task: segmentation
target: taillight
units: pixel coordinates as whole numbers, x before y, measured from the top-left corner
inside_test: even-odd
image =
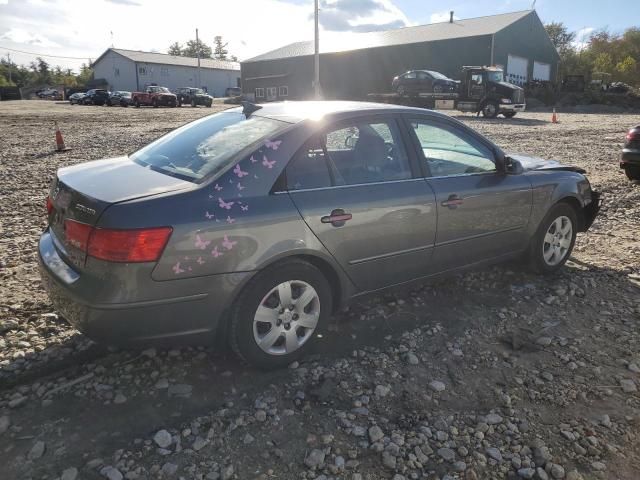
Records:
[[[626,138],[627,142],[636,141],[640,141],[640,128],[634,128],[630,130],[629,130],[626,136]]]
[[[148,229],[126,230],[102,229],[98,228],[94,229],[90,239],[87,253],[91,256],[103,260],[117,262],[153,262],[159,259],[172,232],[172,228],[166,227]]]
[[[67,219],[65,223],[65,236],[67,243],[85,252],[90,256],[102,260],[116,262],[153,262],[159,259],[165,247],[172,232],[172,228],[166,227],[127,230],[95,228],[89,225]]]
[[[47,216],[50,216],[54,208],[53,202],[49,196],[47,196],[46,201]]]

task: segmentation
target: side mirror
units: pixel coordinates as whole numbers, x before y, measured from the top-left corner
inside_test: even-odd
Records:
[[[507,156],[505,156],[504,159],[505,173],[515,175],[522,174],[524,171],[522,164],[517,160]]]

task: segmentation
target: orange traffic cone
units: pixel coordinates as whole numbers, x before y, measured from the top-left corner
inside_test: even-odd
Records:
[[[55,128],[56,150],[54,151],[58,152],[62,152],[70,150],[70,149],[65,146],[62,134],[57,123],[57,121],[54,122]]]
[[[558,120],[555,108],[553,108],[553,112],[551,121],[553,124],[557,124],[558,122]]]

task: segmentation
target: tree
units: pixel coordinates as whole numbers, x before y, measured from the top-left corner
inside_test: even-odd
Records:
[[[181,55],[188,57],[197,57],[200,52],[200,58],[211,58],[212,54],[212,50],[210,46],[207,45],[200,40],[189,40],[186,45],[181,51]]]
[[[83,63],[81,67],[80,73],[77,78],[78,84],[82,85],[86,85],[89,81],[93,79],[93,71],[91,67],[91,61],[89,60],[87,64]]]
[[[565,56],[569,52],[574,49],[572,43],[573,43],[576,37],[576,32],[569,32],[566,26],[561,22],[552,22],[544,26],[551,40],[561,57]]]
[[[214,58],[224,60],[227,58],[228,50],[226,49],[227,43],[223,43],[222,36],[215,36],[214,39],[215,48],[214,51]]]
[[[637,78],[638,67],[638,63],[632,56],[627,56],[620,62],[616,63],[615,69],[620,75],[621,80],[627,82],[633,82],[635,78]]]
[[[177,42],[173,42],[169,47],[168,52],[169,55],[180,56],[182,56],[182,49],[183,51],[181,44]]]
[[[612,73],[614,68],[614,63],[612,58],[610,54],[605,52],[606,53],[601,53],[596,56],[593,65],[593,72],[599,72]]]

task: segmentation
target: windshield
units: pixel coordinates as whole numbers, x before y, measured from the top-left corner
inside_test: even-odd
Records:
[[[432,71],[428,71],[428,73],[436,79],[448,80],[448,77],[438,72]]]
[[[494,82],[498,83],[503,81],[503,72],[501,71],[488,71],[487,73],[488,81],[490,82]]]
[[[165,87],[150,87],[150,92],[157,93],[170,93],[170,91]]]
[[[204,94],[205,92],[201,89],[193,89],[190,91],[194,94]]]
[[[270,137],[288,125],[287,123],[267,118],[253,116],[247,119],[243,113],[237,112],[223,112],[195,121],[173,131],[131,155],[130,158],[139,164],[163,173],[196,182],[206,176],[214,174],[223,169],[234,156],[255,142]]]

